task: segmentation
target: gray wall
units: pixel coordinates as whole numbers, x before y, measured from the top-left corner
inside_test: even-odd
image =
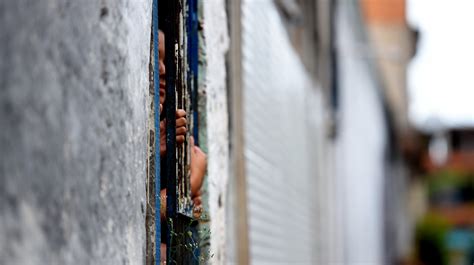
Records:
[[[66,1],[31,0],[27,1],[0,1],[0,229],[0,264],[144,264],[145,223],[146,111],[151,13],[151,1]]]

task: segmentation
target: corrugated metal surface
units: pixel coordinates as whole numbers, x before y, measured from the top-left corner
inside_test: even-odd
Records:
[[[357,5],[353,2],[340,1],[337,10],[337,43],[339,55],[340,109],[339,137],[336,144],[337,165],[336,176],[340,184],[339,192],[343,194],[344,224],[345,264],[368,264],[373,265],[384,264],[383,255],[383,181],[385,177],[384,154],[387,142],[386,134],[387,130],[385,122],[382,98],[378,90],[380,89],[376,74],[371,67],[370,51],[362,31],[362,25],[358,13]]]
[[[249,224],[250,256],[251,264],[314,264],[316,250],[316,208],[314,191],[317,175],[316,143],[320,134],[317,120],[318,112],[321,108],[316,91],[312,86],[299,58],[291,46],[278,12],[272,0],[244,0],[242,9],[243,37],[243,61],[245,148]]]

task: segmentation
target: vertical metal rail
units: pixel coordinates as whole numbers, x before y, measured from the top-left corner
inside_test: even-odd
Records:
[[[188,72],[187,77],[188,89],[190,97],[190,107],[191,111],[190,115],[192,126],[192,134],[194,138],[194,144],[199,147],[199,122],[198,99],[198,73],[199,57],[198,34],[198,0],[187,0],[186,28],[187,38],[187,58]],[[189,228],[192,233],[194,242],[199,242],[198,226],[194,225]],[[198,247],[193,250],[193,264],[199,264],[199,259],[196,260],[196,257],[200,257],[201,253],[200,248]],[[190,193],[190,180],[189,178],[188,189],[188,195],[193,196]],[[193,153],[193,150],[189,151]]]
[[[155,264],[158,265],[160,264],[161,251],[160,247],[161,237],[161,216],[160,211],[161,207],[160,196],[160,190],[161,186],[160,179],[160,157],[159,153],[160,145],[160,115],[159,106],[160,102],[159,83],[159,42],[158,33],[159,29],[158,24],[158,0],[153,0],[152,9],[152,25],[153,47],[153,59],[154,61],[153,66],[154,104],[153,102],[154,107],[155,137],[154,135],[155,143],[155,213]]]
[[[188,86],[190,90],[193,120],[192,119],[193,125],[192,132],[194,139],[196,145],[199,145],[199,133],[198,98],[198,52],[198,0],[188,0],[187,32],[188,34],[188,61],[189,67],[188,82]]]
[[[174,230],[172,220],[175,220],[176,214],[177,197],[176,184],[176,154],[174,150],[176,150],[176,67],[177,63],[176,59],[178,50],[177,43],[177,37],[179,21],[178,20],[178,1],[163,1],[162,7],[166,12],[162,13],[164,17],[163,30],[166,37],[165,47],[166,53],[165,59],[166,75],[166,100],[164,108],[166,123],[166,154],[164,158],[164,162],[163,173],[166,178],[167,200],[167,207],[166,211],[168,231],[166,238],[167,250],[167,262],[171,263],[172,259],[171,254],[171,250],[173,245],[172,238],[172,233]]]
[[[175,53],[177,66],[176,73],[177,73],[176,82],[176,100],[177,108],[185,110],[189,119],[191,112],[189,101],[189,90],[187,81],[188,77],[187,50],[187,44],[188,40],[187,35],[186,13],[187,9],[186,0],[180,0],[177,16],[177,49]],[[176,146],[177,166],[177,213],[190,215],[191,211],[190,203],[191,199],[189,193],[189,166],[190,159],[188,149],[189,151],[188,137],[189,133],[187,133],[184,144]],[[188,130],[191,129],[191,124],[188,123]]]
[[[193,124],[192,91],[192,86],[190,83],[190,76],[191,74],[189,60],[190,53],[189,46],[191,40],[189,34],[189,21],[188,17],[190,12],[187,0],[179,0],[170,4],[166,10],[169,21],[173,22],[164,26],[171,29],[166,35],[167,40],[174,43],[173,54],[171,54],[167,51],[169,55],[174,57],[174,77],[175,91],[174,89],[175,108],[184,109],[187,113],[188,118],[190,121],[188,124],[188,131],[193,131]],[[188,138],[189,132],[186,135],[186,141],[181,145],[175,145],[176,159],[176,180],[177,184],[176,189],[176,214],[180,214],[192,217],[192,210],[189,177],[190,179],[190,148]],[[170,101],[166,104],[172,104]],[[171,123],[167,126],[170,127]]]
[[[163,159],[162,175],[166,177],[167,201],[167,221],[168,232],[166,236],[167,252],[167,263],[172,264],[189,264],[194,256],[186,247],[188,242],[182,237],[189,232],[192,213],[189,174],[190,155],[188,142],[178,146],[176,142],[176,108],[185,109],[191,122],[188,126],[195,136],[195,142],[197,142],[197,114],[197,73],[198,69],[197,20],[197,0],[176,0],[174,1],[162,1],[160,6],[162,13],[162,29],[166,37],[165,49],[166,53],[165,59],[166,75],[166,99],[164,109],[164,116],[166,120],[166,154]]]

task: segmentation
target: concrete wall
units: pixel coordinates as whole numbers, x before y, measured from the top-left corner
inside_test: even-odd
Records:
[[[207,190],[210,222],[210,247],[208,261],[211,264],[223,264],[226,256],[226,231],[227,227],[226,216],[226,209],[227,189],[229,174],[229,124],[227,94],[227,81],[226,54],[229,47],[228,24],[226,10],[225,0],[212,0],[210,1],[203,1],[202,5],[203,11],[203,26],[205,42],[205,55],[206,65],[204,82],[206,98],[206,108],[208,160]]]
[[[143,264],[145,248],[145,213],[146,109],[151,17],[151,1],[80,1],[64,0],[53,1],[40,0],[36,1],[0,1],[0,124],[0,264]]]

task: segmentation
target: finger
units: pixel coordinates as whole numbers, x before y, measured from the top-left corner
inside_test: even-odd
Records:
[[[165,132],[166,128],[165,127],[166,125],[164,121],[161,121],[160,124],[160,135],[166,135]]]
[[[185,127],[180,127],[176,129],[176,135],[185,135],[187,131],[187,128]]]
[[[177,118],[176,121],[176,127],[185,126],[187,125],[187,119],[183,117],[181,118]]]
[[[181,135],[178,135],[176,138],[176,142],[180,144],[184,143],[185,139],[185,136]]]
[[[202,205],[202,200],[201,196],[197,196],[199,197],[195,197],[193,200],[195,207],[198,207]]]
[[[161,260],[161,264],[167,264],[167,245],[165,243],[161,243],[160,248],[160,254]]]
[[[202,213],[202,206],[196,206],[195,208],[194,206],[193,213],[194,218],[199,219]]]
[[[191,149],[192,151],[194,147],[194,137],[192,136],[190,136],[189,141]]]
[[[176,117],[178,118],[185,117],[186,115],[186,111],[182,109],[178,109],[176,112]]]
[[[160,114],[161,114],[163,107],[163,106],[160,102]]]

